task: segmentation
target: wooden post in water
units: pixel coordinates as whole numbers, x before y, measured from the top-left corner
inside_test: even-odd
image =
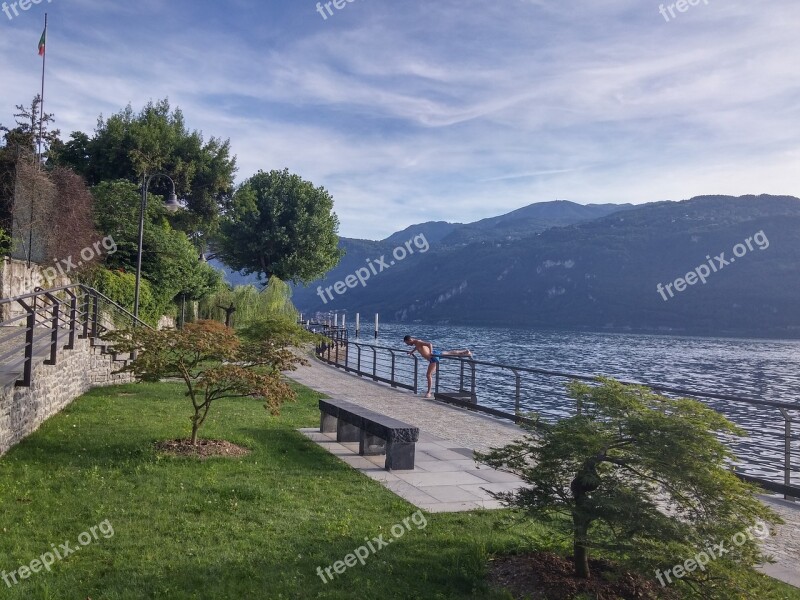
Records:
[[[355,334],[356,338],[358,338],[360,333],[360,314],[356,312],[355,323]]]
[[[346,330],[346,316],[344,313],[342,316],[341,325],[342,329]]]
[[[379,317],[378,313],[376,313],[375,318],[375,329],[374,336],[377,340],[379,333]]]

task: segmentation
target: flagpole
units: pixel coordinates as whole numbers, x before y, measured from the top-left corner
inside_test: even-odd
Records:
[[[46,54],[47,19],[47,13],[45,13],[45,24],[43,36],[45,43],[44,51],[42,55],[43,60],[42,69],[41,98],[40,96],[40,121],[38,145],[38,158],[39,168],[41,168],[42,154],[43,121],[44,94],[45,88],[45,76]]]

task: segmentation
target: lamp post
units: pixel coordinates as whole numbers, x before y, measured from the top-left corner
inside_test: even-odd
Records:
[[[142,177],[142,191],[138,237],[137,269],[136,274],[134,300],[134,317],[138,318],[139,310],[139,302],[143,245],[143,236],[144,224],[147,202],[147,191],[152,180],[156,177],[166,177],[171,183],[172,187],[172,191],[164,207],[170,212],[176,212],[182,208],[177,199],[175,184],[171,177],[165,174],[160,173],[156,173],[149,175],[145,172]]]

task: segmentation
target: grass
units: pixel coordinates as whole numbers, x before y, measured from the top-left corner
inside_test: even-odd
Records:
[[[299,401],[285,406],[281,417],[271,418],[259,403],[251,400],[226,400],[213,408],[201,436],[228,440],[253,450],[247,458],[199,460],[159,456],[152,447],[156,441],[188,435],[190,407],[179,384],[129,385],[94,390],[79,399],[0,459],[0,570],[9,573],[67,541],[75,548],[79,535],[107,520],[113,528],[113,537],[98,532],[98,538],[46,571],[36,573],[9,588],[0,579],[0,598],[22,599],[91,598],[95,600],[150,599],[412,598],[488,598],[483,578],[487,553],[529,547],[528,537],[538,535],[536,526],[526,531],[503,528],[504,511],[425,516],[428,525],[419,530],[413,523],[403,537],[325,585],[315,571],[342,559],[369,538],[378,537],[418,509],[352,469],[294,431],[317,423],[316,394],[301,387]]]
[[[247,457],[201,460],[161,456],[152,448],[155,441],[189,436],[191,408],[179,383],[129,385],[93,390],[76,401],[0,459],[0,571],[11,572],[65,542],[76,548],[79,536],[107,520],[114,530],[99,529],[97,539],[52,566],[52,572],[38,572],[10,588],[0,579],[0,597],[25,600],[248,599],[488,599],[508,597],[490,592],[485,585],[486,562],[492,554],[558,548],[545,528],[535,525],[507,527],[508,511],[481,511],[452,514],[425,514],[426,526],[418,529],[419,520],[397,541],[325,584],[315,571],[332,565],[373,537],[390,536],[389,529],[418,510],[307,440],[295,429],[318,424],[317,393],[298,386],[299,401],[285,406],[280,417],[273,418],[254,400],[226,400],[214,406],[200,436],[228,440],[253,450]],[[775,584],[782,597],[800,600],[800,590]]]

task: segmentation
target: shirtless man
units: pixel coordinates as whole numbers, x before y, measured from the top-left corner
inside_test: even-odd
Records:
[[[461,350],[442,351],[434,350],[430,342],[425,341],[406,335],[404,338],[404,343],[409,346],[414,346],[414,349],[408,353],[413,356],[414,352],[418,352],[425,359],[429,361],[429,365],[426,373],[428,388],[425,398],[431,398],[432,378],[433,374],[436,370],[442,356],[464,356],[472,358],[472,353],[469,349]]]

